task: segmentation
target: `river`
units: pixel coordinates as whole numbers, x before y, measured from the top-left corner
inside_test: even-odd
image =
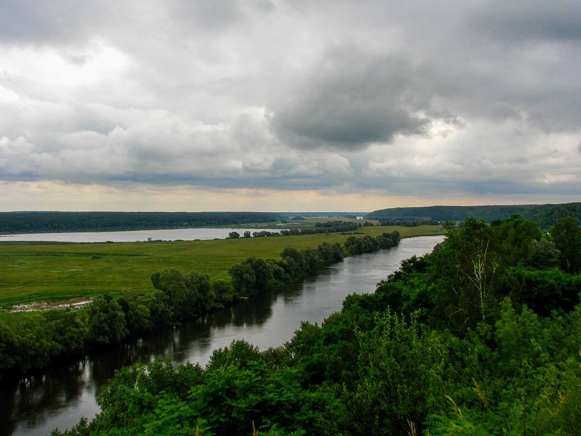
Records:
[[[281,292],[242,302],[233,307],[172,329],[163,330],[107,348],[78,360],[24,379],[6,382],[0,389],[0,435],[47,435],[56,427],[62,430],[72,427],[84,416],[91,418],[98,412],[96,398],[105,382],[113,376],[116,369],[139,362],[148,362],[158,357],[170,358],[175,366],[188,361],[207,364],[213,350],[229,345],[234,339],[244,339],[262,349],[279,346],[290,339],[302,321],[320,323],[331,314],[341,309],[343,301],[348,294],[374,292],[377,283],[399,268],[401,261],[415,255],[419,256],[429,252],[444,237],[430,236],[403,239],[398,247],[373,253],[350,257],[322,270],[319,274],[287,288]]]

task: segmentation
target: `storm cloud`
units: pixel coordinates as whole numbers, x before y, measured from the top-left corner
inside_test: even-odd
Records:
[[[290,145],[296,145],[304,149],[327,146],[349,149],[360,149],[371,143],[391,143],[397,135],[425,135],[431,119],[419,112],[429,110],[430,97],[420,93],[422,87],[417,83],[418,77],[406,60],[393,56],[370,56],[355,50],[337,49],[325,55],[312,71],[303,78],[296,88],[291,86],[287,97],[279,97],[272,107],[272,127]]]
[[[0,188],[45,182],[54,186],[99,187],[132,190],[207,189],[213,193],[250,190],[317,193],[326,198],[344,195],[402,198],[401,206],[411,198],[463,198],[467,201],[544,202],[557,195],[576,202],[581,194],[581,5],[575,2],[515,1],[508,3],[484,1],[306,1],[272,0],[232,1],[93,0],[81,3],[65,0],[0,2]],[[31,200],[28,209],[40,207]]]

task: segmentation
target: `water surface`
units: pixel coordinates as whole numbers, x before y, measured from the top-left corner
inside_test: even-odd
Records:
[[[280,231],[282,228],[270,229],[262,228],[202,228],[180,229],[145,230],[123,231],[91,232],[40,233],[0,235],[0,242],[59,242],[82,243],[123,242],[141,242],[150,240],[162,240],[166,241],[185,240],[194,240],[198,239],[202,240],[221,239],[227,238],[230,232],[237,232],[242,236],[245,231],[256,232],[265,230],[272,231]]]

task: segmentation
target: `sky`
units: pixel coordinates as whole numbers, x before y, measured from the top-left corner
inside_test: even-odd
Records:
[[[509,2],[472,0],[93,0],[0,0],[0,210],[222,211],[365,211],[404,206],[561,203],[581,201],[581,3],[577,0],[513,0]]]

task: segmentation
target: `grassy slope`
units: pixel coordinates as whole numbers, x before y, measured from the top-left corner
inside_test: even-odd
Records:
[[[251,256],[278,259],[281,251],[286,247],[304,248],[314,247],[324,242],[344,242],[348,236],[337,234],[318,234],[314,235],[228,240],[144,243],[82,244],[46,244],[6,243],[0,244],[0,307],[43,301],[55,301],[90,296],[111,291],[129,290],[137,293],[152,290],[150,279],[152,273],[168,268],[175,268],[184,272],[194,271],[207,274],[213,279],[230,279],[227,271],[231,266]],[[402,237],[437,234],[443,233],[440,227],[421,227],[409,228],[377,227],[363,227],[361,231],[373,236],[398,229]]]

